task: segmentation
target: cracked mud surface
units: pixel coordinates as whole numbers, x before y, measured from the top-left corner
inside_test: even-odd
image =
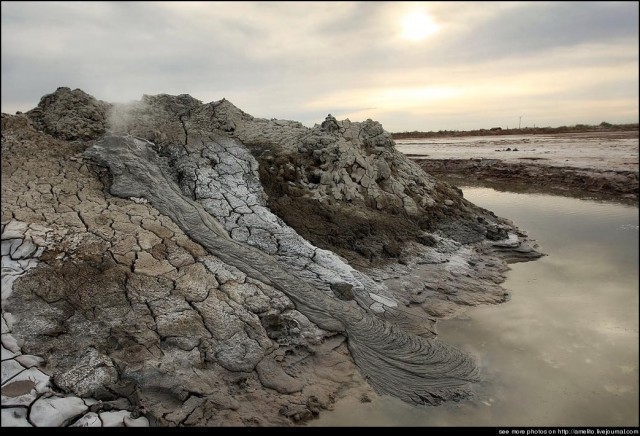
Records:
[[[2,116],[3,334],[3,416],[27,425],[159,425],[163,426],[290,425],[313,418],[340,396],[390,393],[410,402],[430,404],[461,397],[478,376],[471,358],[434,338],[435,319],[452,315],[460,305],[502,302],[507,295],[501,286],[508,262],[530,260],[539,256],[513,224],[465,201],[456,189],[436,181],[399,154],[378,123],[335,122],[337,129],[307,128],[293,121],[255,119],[224,100],[204,105],[190,96],[145,96],[141,102],[125,107],[99,102],[78,90],[58,89],[29,114]],[[415,268],[430,268],[432,281],[412,283]],[[50,422],[55,402],[64,402],[65,418]],[[16,366],[18,356],[33,363],[32,367]],[[119,134],[102,136],[107,128]]]

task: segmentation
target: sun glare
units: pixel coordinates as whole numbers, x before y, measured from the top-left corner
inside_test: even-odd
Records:
[[[402,25],[403,30],[402,35],[404,38],[416,41],[421,40],[431,35],[437,31],[439,26],[435,23],[431,17],[423,13],[410,13],[403,18]]]

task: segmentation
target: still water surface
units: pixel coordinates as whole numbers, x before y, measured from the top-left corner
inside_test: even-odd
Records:
[[[511,219],[537,241],[548,256],[536,261],[511,265],[504,287],[510,291],[511,299],[504,304],[471,308],[458,318],[440,322],[437,327],[441,338],[474,355],[481,368],[483,381],[474,386],[475,396],[472,400],[433,407],[414,407],[388,396],[377,398],[369,403],[361,403],[357,398],[337,401],[334,411],[322,413],[320,419],[310,422],[311,426],[637,426],[639,422],[638,332],[639,314],[639,258],[638,207],[546,195],[499,192],[488,188],[462,187],[465,198],[504,217]]]

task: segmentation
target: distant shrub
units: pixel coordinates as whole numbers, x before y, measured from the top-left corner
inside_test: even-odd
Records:
[[[609,123],[605,121],[604,121],[600,123],[600,127],[609,128],[613,127],[613,124]]]

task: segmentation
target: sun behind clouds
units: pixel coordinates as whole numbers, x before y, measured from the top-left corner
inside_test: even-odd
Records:
[[[418,41],[423,39],[435,33],[439,28],[438,24],[428,15],[421,12],[413,12],[404,16],[402,20],[402,36],[407,39]]]

